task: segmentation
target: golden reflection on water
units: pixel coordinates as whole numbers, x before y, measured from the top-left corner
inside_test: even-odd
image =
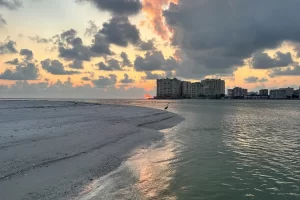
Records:
[[[170,185],[173,177],[175,173],[175,169],[171,168],[171,163],[175,158],[175,154],[172,150],[172,144],[166,144],[165,146],[158,148],[150,150],[146,150],[145,152],[138,154],[129,160],[131,166],[137,174],[138,180],[136,184],[139,191],[145,199],[164,199],[173,200],[177,198],[170,193]]]
[[[163,131],[166,135],[165,140],[161,141],[150,148],[144,149],[139,149],[120,167],[116,170],[87,185],[81,193],[73,200],[94,200],[127,199],[146,200],[150,199],[153,200],[157,199],[162,200],[174,200],[176,199],[175,195],[171,192],[170,186],[176,170],[170,165],[175,161],[176,157],[173,143],[167,139],[168,137],[168,132],[173,129],[167,129]]]

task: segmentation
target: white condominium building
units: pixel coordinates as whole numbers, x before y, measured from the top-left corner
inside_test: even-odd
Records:
[[[243,88],[237,87],[236,87],[232,89],[228,89],[228,97],[231,98],[242,98],[248,95],[248,90]]]
[[[194,83],[191,83],[191,98],[194,99],[199,98],[203,95],[204,95],[203,87],[202,83],[198,82]]]
[[[191,87],[192,83],[191,82],[183,81],[182,82],[182,97],[185,98],[191,98]]]
[[[167,78],[165,79],[157,79],[157,94],[156,98],[206,98],[219,98],[222,96],[220,95],[225,95],[225,81],[224,81],[220,79],[207,79],[200,82],[193,83],[186,81],[181,81],[175,78],[171,79]]]
[[[202,81],[201,82],[203,86],[204,94],[204,95],[209,96],[224,95],[225,93],[225,81],[220,79],[206,79]]]
[[[294,91],[294,89],[292,88],[279,88],[281,89],[270,90],[270,99],[283,99],[292,98]]]
[[[268,89],[263,89],[259,90],[259,95],[262,96],[268,96],[268,91],[269,93]]]
[[[166,78],[168,79],[157,79],[157,97],[162,98],[180,98],[181,94],[181,81],[175,78],[174,79],[170,79]]]

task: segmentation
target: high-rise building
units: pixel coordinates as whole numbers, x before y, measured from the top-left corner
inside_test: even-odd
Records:
[[[296,90],[294,90],[293,97],[294,98],[300,98],[300,88]]]
[[[268,93],[268,89],[263,89],[259,90],[259,95],[262,96],[268,96],[269,94]]]
[[[192,99],[201,98],[204,94],[203,87],[202,83],[198,82],[194,82],[196,83],[191,83],[191,97]]]
[[[259,94],[257,92],[251,91],[247,93],[247,96],[257,96]]]
[[[168,79],[157,79],[157,98],[180,98],[181,94],[181,81],[175,78],[174,79],[170,79],[166,78]]]
[[[248,95],[248,90],[240,87],[236,87],[232,89],[228,89],[228,97],[231,98],[243,98]]]
[[[223,95],[225,95],[225,81],[218,79],[208,79],[204,80],[201,82],[192,83],[187,81],[181,81],[175,78],[171,79],[168,78],[164,79],[157,79],[157,94],[156,98],[201,98],[205,97],[212,98],[219,98]]]
[[[270,90],[270,99],[285,99],[292,98],[294,91],[294,89],[292,88],[279,88],[281,89]]]
[[[182,90],[182,95],[180,95],[184,98],[191,98],[191,82],[183,81],[181,82]]]
[[[203,86],[204,95],[209,97],[212,96],[216,96],[225,95],[225,81],[220,79],[206,79],[202,81],[201,82]]]

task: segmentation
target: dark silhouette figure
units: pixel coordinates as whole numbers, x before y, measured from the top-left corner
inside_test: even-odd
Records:
[[[169,103],[168,103],[164,110],[167,110],[169,105]]]

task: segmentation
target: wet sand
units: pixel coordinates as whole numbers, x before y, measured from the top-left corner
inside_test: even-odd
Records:
[[[93,104],[73,102],[29,101],[0,101],[0,199],[10,200],[27,199],[72,199],[81,191],[83,187],[98,178],[118,168],[136,149],[147,147],[164,136],[159,130],[172,127],[183,120],[180,116],[166,111],[147,108],[125,106]]]

